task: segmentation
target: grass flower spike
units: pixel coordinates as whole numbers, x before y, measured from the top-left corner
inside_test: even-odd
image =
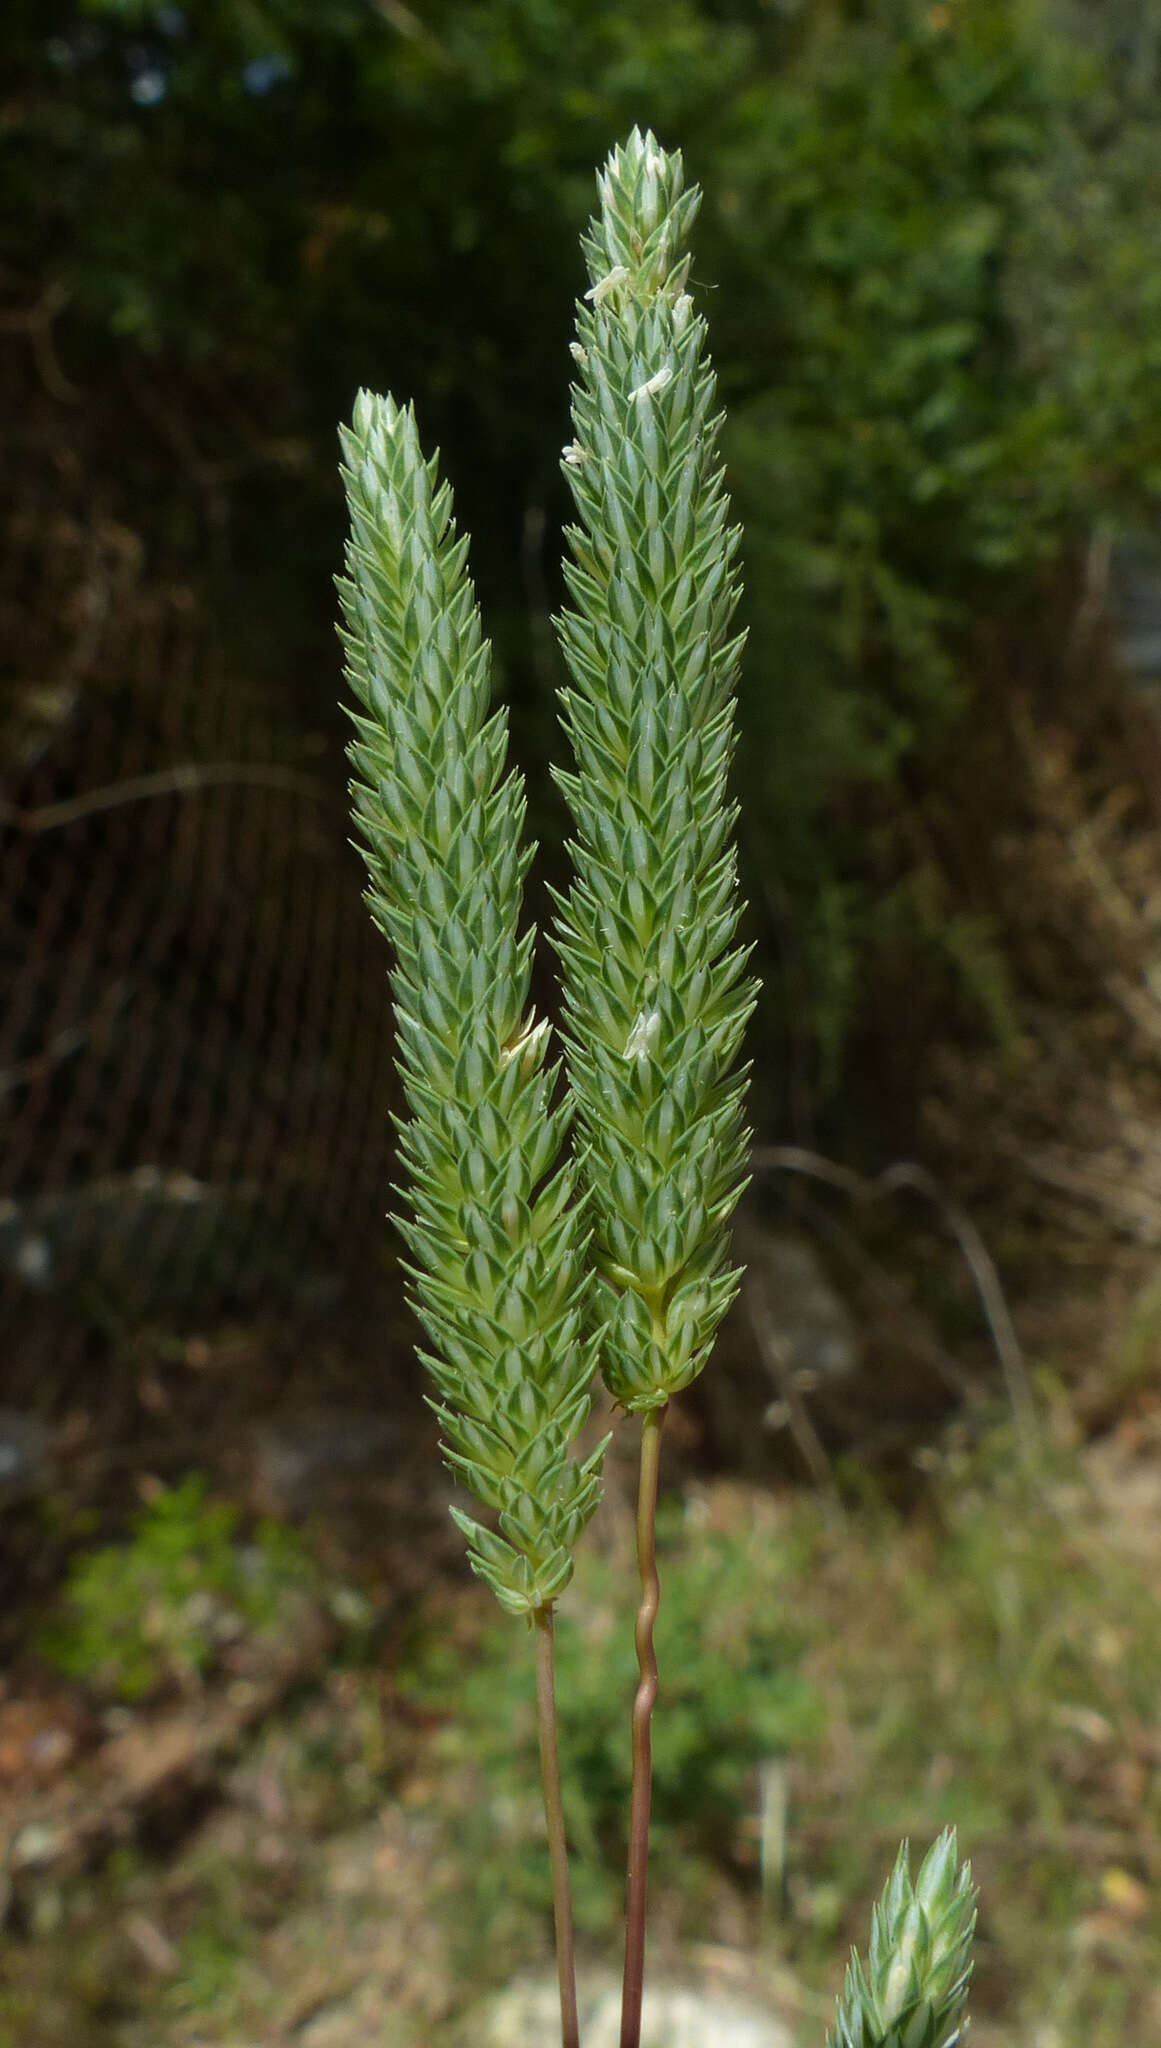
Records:
[[[524,797],[518,776],[506,772],[507,714],[490,709],[490,657],[466,567],[467,539],[456,539],[449,488],[421,453],[413,413],[363,391],[342,441],[351,530],[341,594],[348,681],[363,709],[355,718],[353,804],[370,876],[368,907],[394,948],[398,1058],[411,1119],[400,1128],[400,1151],[410,1182],[398,1224],[410,1250],[414,1304],[433,1348],[427,1353],[449,1464],[480,1501],[498,1515],[499,1533],[456,1511],[475,1568],[511,1613],[533,1615],[549,1606],[569,1580],[573,1545],[597,1503],[599,1453],[578,1464],[569,1445],[588,1416],[596,1350],[586,1325],[585,1237],[570,1164],[559,1164],[569,1109],[551,1107],[558,1069],[546,1064],[548,1027],[526,1014],[533,934],[519,932],[522,885],[531,852],[522,843]]]
[[[347,675],[355,699],[352,802],[370,878],[368,907],[393,947],[397,1058],[409,1114],[399,1125],[404,1239],[448,1463],[489,1513],[487,1524],[454,1508],[473,1566],[508,1611],[534,1624],[538,1723],[557,1945],[562,2048],[580,2048],[571,1898],[555,1708],[554,1606],[571,1575],[573,1546],[597,1505],[602,1451],[576,1457],[598,1360],[616,1403],[641,1417],[637,1522],[638,1604],[620,2048],[641,2048],[658,1602],[656,1526],[661,1435],[669,1400],[700,1373],[735,1289],[727,1227],[747,1172],[740,1042],[755,997],[736,938],[740,912],[727,778],[734,741],[738,532],[729,523],[704,325],[687,290],[687,242],[700,194],[684,188],[681,158],[636,129],[599,177],[600,211],[584,242],[590,280],[574,342],[573,437],[562,458],[577,510],[565,572],[572,603],[556,623],[571,680],[560,694],[574,765],[558,777],[573,817],[573,886],[556,900],[567,1092],[528,1004],[533,934],[520,928],[526,848],[522,783],[507,767],[507,715],[490,704],[490,656],[438,462],[423,456],[412,411],[362,391],[342,440],[351,529],[340,590]],[[953,2048],[962,2031],[975,1911],[970,1875],[948,1830],[911,1881],[906,1843],[874,1915],[867,1967],[853,1955],[827,2048]]]
[[[592,1208],[605,1381],[621,1406],[642,1416],[636,1545],[642,1593],[635,1634],[640,1678],[635,1698],[621,2048],[639,2048],[642,2011],[651,1771],[651,1718],[659,1682],[652,1632],[661,1596],[654,1547],[661,1430],[669,1399],[701,1371],[738,1282],[729,1265],[728,1220],[744,1183],[748,1136],[741,1120],[745,1077],[734,1066],[753,998],[734,939],[740,910],[726,779],[734,741],[734,682],[742,643],[729,632],[740,589],[732,568],[738,547],[715,445],[714,378],[705,355],[705,327],[687,291],[687,241],[700,196],[683,188],[682,160],[636,129],[599,177],[601,209],[584,242],[590,285],[578,314],[572,410],[575,436],[562,458],[580,521],[568,530],[570,608],[557,625],[572,684],[560,694],[576,770],[558,778],[574,819],[574,884],[559,904],[555,938],[563,969],[566,1054]]]
[[[556,940],[564,971],[567,1060],[593,1205],[607,1384],[628,1411],[659,1409],[700,1371],[737,1283],[729,1268],[726,1224],[744,1181],[743,1077],[733,1066],[753,999],[734,940],[739,910],[726,777],[734,742],[733,685],[742,643],[729,632],[740,589],[732,569],[737,548],[715,444],[714,379],[705,356],[705,327],[687,291],[687,238],[701,195],[683,189],[682,159],[637,130],[610,158],[600,181],[601,213],[584,242],[591,287],[579,312],[573,408],[575,435],[563,462],[579,515],[566,574],[573,605],[557,623],[573,685],[561,695],[576,768],[558,777],[575,821],[575,883],[561,905]]]
[[[976,1913],[969,1864],[958,1865],[955,1831],[947,1828],[928,1853],[913,1884],[910,1875],[908,1843],[904,1843],[874,1916],[866,1971],[855,1952],[852,1956],[827,2048],[953,2048],[962,2035]]]

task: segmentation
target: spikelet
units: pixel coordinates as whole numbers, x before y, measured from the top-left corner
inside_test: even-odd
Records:
[[[715,442],[714,379],[705,354],[705,327],[687,291],[687,238],[701,195],[683,188],[682,160],[636,129],[599,178],[601,209],[584,242],[591,287],[578,310],[572,440],[562,459],[581,522],[567,532],[572,556],[565,572],[573,605],[556,623],[573,685],[560,693],[576,770],[557,777],[573,815],[575,882],[559,906],[554,938],[564,972],[566,1061],[578,1115],[583,1174],[591,1192],[600,1315],[609,1322],[602,1364],[611,1392],[630,1411],[658,1407],[699,1373],[738,1281],[729,1267],[727,1222],[745,1180],[744,1075],[734,1065],[753,997],[735,941],[739,906],[726,777],[734,742],[733,686],[742,643],[729,632],[740,589],[733,569],[737,546]]]
[[[827,2048],[954,2048],[963,2031],[976,1912],[969,1864],[958,1865],[955,1832],[947,1828],[930,1849],[913,1884],[910,1875],[908,1843],[902,1845],[892,1874],[874,1911],[867,1968],[853,1951]]]
[[[532,850],[522,845],[525,802],[519,777],[506,772],[507,714],[490,710],[490,658],[466,565],[467,539],[456,539],[449,488],[421,453],[413,411],[362,391],[342,440],[351,529],[341,590],[348,683],[363,709],[354,719],[352,804],[370,876],[368,908],[393,946],[397,1056],[411,1118],[400,1126],[400,1153],[409,1181],[398,1225],[410,1250],[413,1303],[433,1348],[422,1356],[436,1385],[446,1458],[457,1475],[498,1518],[499,1534],[454,1509],[475,1569],[509,1612],[530,1615],[553,1601],[571,1577],[571,1551],[599,1496],[600,1450],[579,1465],[568,1446],[589,1415],[596,1340],[586,1334],[586,1245],[572,1164],[559,1164],[570,1110],[551,1106],[558,1068],[546,1065],[548,1029],[526,1013],[533,935],[519,932],[522,884]]]

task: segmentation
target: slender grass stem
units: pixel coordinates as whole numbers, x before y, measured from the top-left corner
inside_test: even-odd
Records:
[[[551,1602],[535,1610],[538,1724],[543,1794],[550,1853],[561,2014],[562,2048],[580,2048],[575,1973],[575,1953],[570,1882],[560,1777],[554,1678],[554,1609]]]
[[[660,1601],[660,1586],[656,1563],[656,1517],[661,1436],[667,1405],[647,1410],[643,1416],[637,1516],[637,1553],[642,1595],[634,1633],[640,1677],[632,1711],[632,1783],[627,1880],[626,1929],[620,2048],[639,2048],[642,2013],[652,1775],[651,1720],[659,1686],[653,1632]]]

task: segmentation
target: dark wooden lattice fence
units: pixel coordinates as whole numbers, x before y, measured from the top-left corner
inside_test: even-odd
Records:
[[[358,864],[347,846],[342,771],[332,722],[313,735],[272,688],[236,673],[193,584],[151,574],[146,545],[125,517],[108,514],[90,469],[61,432],[61,408],[12,377],[0,429],[0,1333],[4,1401],[34,1401],[48,1372],[62,1385],[96,1342],[148,1325],[194,1328],[227,1313],[342,1314],[382,1255],[390,1166],[390,1034],[385,962],[360,905]]]

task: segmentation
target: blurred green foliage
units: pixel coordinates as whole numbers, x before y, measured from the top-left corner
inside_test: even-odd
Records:
[[[834,34],[819,33],[775,88],[754,84],[741,99],[721,169],[725,333],[714,336],[726,373],[736,499],[746,532],[751,646],[744,728],[758,742],[748,760],[778,834],[778,866],[799,907],[824,1074],[835,1074],[858,991],[858,951],[907,935],[928,978],[933,938],[973,1009],[1002,1042],[1014,1028],[1004,971],[982,911],[930,913],[940,878],[898,858],[899,767],[941,743],[969,704],[974,629],[1034,587],[1037,566],[1083,544],[1092,528],[1158,487],[1161,419],[1150,395],[1157,363],[1156,272],[1148,253],[1161,185],[1157,131],[1110,120],[1111,81],[1092,50],[1053,34],[1047,10],[995,0],[924,6],[879,0]],[[843,793],[879,784],[881,799],[843,804]]]
[[[785,1584],[783,1599],[811,1609],[811,1674],[828,1706],[828,1741],[816,1772],[802,1779],[801,1838],[827,1844],[815,1867],[792,1874],[791,1893],[805,1960],[813,1952],[821,1979],[832,1975],[836,1924],[857,1925],[841,1904],[871,1894],[885,1850],[902,1832],[924,1842],[952,1820],[970,1846],[985,1905],[972,2007],[981,2030],[1000,2012],[1013,2041],[1028,2040],[1040,2026],[1065,2048],[1112,2048],[1129,2034],[1155,2032],[1161,1924],[1149,1891],[1150,1850],[1161,1815],[1161,1778],[1152,1759],[1161,1675],[1161,1600],[1150,1533],[1155,1521],[1145,1458],[1132,1458],[1135,1421],[1096,1448],[1078,1446],[1076,1426],[1051,1379],[1044,1377],[1045,1442],[1031,1468],[1009,1423],[975,1437],[960,1425],[931,1457],[927,1512],[904,1521],[866,1486],[851,1532],[838,1539],[823,1529],[799,1581]],[[818,1513],[804,1501],[794,1519]],[[829,1809],[832,1827],[814,1828]]]
[[[101,1696],[134,1702],[167,1685],[197,1685],[229,1645],[245,1635],[277,1627],[289,1597],[310,1587],[315,1578],[308,1558],[289,1528],[273,1522],[262,1523],[249,1547],[237,1542],[237,1511],[229,1504],[210,1501],[201,1476],[193,1474],[176,1487],[164,1489],[134,1520],[130,1540],[83,1553],[71,1568],[57,1612],[38,1633],[37,1648],[48,1664]]]
[[[655,1636],[664,1679],[664,1710],[655,1721],[652,1846],[659,1881],[692,1903],[716,1866],[756,1864],[756,1846],[744,1823],[757,1809],[757,1766],[810,1745],[820,1728],[821,1706],[798,1668],[805,1637],[787,1615],[780,1589],[787,1559],[768,1529],[702,1530],[677,1511],[663,1509],[659,1524],[659,1560],[664,1590]],[[422,1642],[401,1679],[401,1691],[426,1713],[449,1714],[438,1745],[446,1764],[470,1769],[475,1787],[457,1822],[458,1843],[480,1884],[475,1931],[494,1935],[493,1916],[544,1907],[544,1853],[535,1706],[528,1689],[532,1655],[514,1657],[510,1627],[490,1626],[468,1657],[437,1628]],[[632,1634],[636,1599],[629,1560],[590,1556],[558,1623],[556,1676],[563,1782],[578,1926],[604,1932],[621,1896],[631,1775],[626,1709],[638,1682]],[[495,1897],[496,1835],[505,1837],[506,1897]]]
[[[323,633],[340,523],[332,432],[359,382],[415,395],[426,441],[443,441],[525,753],[535,757],[550,723],[556,667],[544,614],[559,598],[557,527],[566,509],[555,457],[567,429],[565,386],[577,233],[591,206],[592,166],[635,120],[682,147],[708,198],[696,248],[728,416],[731,483],[746,532],[748,651],[740,771],[754,871],[778,876],[802,969],[783,999],[809,1011],[815,1088],[837,1082],[869,952],[898,942],[911,903],[920,964],[935,948],[988,1030],[1011,1028],[985,906],[970,904],[944,947],[928,881],[912,886],[898,827],[902,784],[971,710],[973,637],[981,622],[1029,603],[1038,573],[1101,529],[1148,515],[1161,489],[1161,413],[1154,402],[1161,329],[1155,223],[1161,188],[1157,4],[1095,15],[1072,0],[659,0],[602,10],[579,0],[87,0],[10,0],[0,176],[8,283],[24,305],[60,287],[57,343],[65,373],[94,391],[111,356],[163,368],[195,445],[210,413],[267,480],[249,481],[241,552],[269,576],[261,598],[274,645]]]

